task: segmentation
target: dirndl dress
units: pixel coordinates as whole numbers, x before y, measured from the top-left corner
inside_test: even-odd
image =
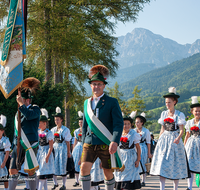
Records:
[[[39,130],[39,148],[37,152],[37,160],[39,165],[39,169],[36,172],[37,175],[39,179],[44,179],[53,178],[53,174],[55,173],[54,160],[53,153],[50,154],[49,159],[47,164],[46,161],[46,157],[48,153],[49,149],[49,141],[54,139],[54,137],[52,133],[49,129],[45,129],[44,131]]]
[[[97,158],[95,162],[94,162],[90,172],[91,176],[91,186],[96,186],[100,184],[104,183],[104,175],[103,170],[104,169],[100,168],[100,164],[101,162],[99,158]]]
[[[67,146],[66,141],[69,141],[70,143],[71,136],[70,131],[67,127],[63,126],[61,128],[58,132],[57,130],[57,126],[51,129],[51,130],[54,135],[54,142],[53,146],[54,150],[54,157],[55,175],[58,176],[66,176],[67,174],[66,168],[67,164],[68,155],[67,154]]]
[[[82,134],[80,132],[80,128],[76,129],[74,132],[74,136],[77,140],[77,143],[73,150],[72,154],[74,162],[75,168],[75,173],[79,173],[80,171],[80,165],[78,165],[78,163],[81,157],[83,147],[82,144]]]
[[[189,170],[194,173],[199,173],[200,175],[200,131],[194,131],[190,130],[191,128],[191,127],[195,126],[194,121],[194,119],[190,119],[192,120],[188,120],[185,126],[186,130],[186,132],[188,132],[193,135],[192,136],[188,138],[187,142],[186,143],[185,148],[188,160],[189,166]],[[200,130],[200,121],[196,127],[198,127]]]
[[[188,170],[188,166],[186,156],[182,139],[180,139],[179,144],[174,143],[174,140],[178,137],[179,133],[179,129],[178,125],[185,125],[186,121],[185,122],[185,117],[183,113],[179,111],[175,110],[173,117],[168,117],[168,111],[163,111],[161,115],[161,118],[157,121],[162,125],[163,125],[165,130],[164,131],[161,135],[157,143],[151,165],[150,173],[151,175],[155,175],[162,176],[162,177],[174,180],[187,178],[191,176]]]
[[[140,162],[142,170],[140,173],[141,174],[143,174],[147,172],[145,164],[147,163],[148,155],[148,149],[147,144],[151,144],[151,140],[150,131],[144,127],[142,127],[142,131],[139,133],[137,134],[139,134],[141,138],[140,142],[141,154],[141,160]],[[137,132],[137,128],[133,129]]]
[[[140,177],[139,173],[141,169],[140,166],[136,168],[135,165],[136,159],[137,161],[137,156],[135,144],[139,143],[141,138],[140,136],[135,130],[131,129],[127,135],[121,137],[119,145],[120,149],[120,152],[123,163],[125,166],[125,168],[123,172],[117,171],[119,172],[115,171],[114,174],[116,183],[115,186],[116,189],[140,189],[141,187],[140,181]]]
[[[1,166],[4,160],[5,154],[6,151],[10,151],[11,144],[8,137],[2,136],[2,138],[0,140],[0,166]],[[0,177],[1,181],[4,181],[8,175],[8,171],[6,167],[6,166],[3,168],[0,167]]]

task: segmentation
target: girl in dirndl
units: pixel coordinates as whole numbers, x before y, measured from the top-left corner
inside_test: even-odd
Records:
[[[157,121],[162,125],[160,133],[160,136],[155,149],[154,154],[151,165],[150,174],[152,175],[156,175],[160,176],[160,190],[165,190],[165,182],[166,178],[173,180],[173,190],[177,190],[178,188],[179,179],[187,178],[190,175],[187,167],[187,161],[183,143],[182,138],[183,132],[183,127],[186,123],[184,114],[174,108],[177,103],[180,96],[176,94],[176,87],[169,87],[169,93],[163,96],[165,100],[167,111],[162,111],[160,119]]]
[[[120,144],[119,144],[122,161],[125,166],[125,167],[124,171],[120,172],[115,171],[114,173],[116,182],[115,186],[116,190],[122,190],[120,189],[127,190],[139,189],[141,188],[139,171],[140,173],[140,165],[139,165],[141,157],[141,151],[139,143],[141,138],[140,136],[135,130],[131,129],[133,121],[133,119],[135,116],[136,112],[132,112],[129,116],[123,116],[124,124],[124,126],[121,139],[120,140]]]
[[[8,175],[8,171],[6,167],[6,163],[8,159],[10,150],[11,144],[8,137],[4,136],[4,133],[6,125],[6,116],[2,115],[0,115],[0,181],[3,182],[4,182],[4,190],[8,190],[8,183],[7,179]]]
[[[74,135],[75,139],[74,146],[72,154],[74,160],[75,170],[75,182],[73,186],[75,186],[73,187],[79,186],[79,176],[81,160],[82,148],[83,150],[82,145],[82,132],[83,118],[83,114],[80,110],[78,113],[79,119],[79,124],[80,128],[79,128],[74,131]]]
[[[39,169],[36,173],[39,180],[38,189],[38,190],[42,190],[43,187],[43,185],[45,190],[48,190],[47,185],[47,179],[53,178],[53,174],[55,173],[54,160],[52,151],[53,149],[53,140],[54,138],[52,132],[47,128],[48,122],[48,113],[46,109],[42,108],[41,111],[42,115],[40,117],[39,128],[40,130],[38,131],[39,137],[39,148],[37,152],[37,160],[39,164]]]
[[[67,174],[66,168],[67,164],[67,159],[71,157],[70,146],[70,141],[71,137],[70,130],[66,127],[62,125],[63,117],[61,110],[58,106],[56,109],[56,113],[52,116],[54,116],[56,126],[53,128],[51,130],[54,135],[54,142],[53,146],[54,150],[54,157],[55,173],[53,177],[54,186],[53,186],[52,190],[59,186],[57,180],[57,176],[62,176],[62,180],[63,184],[61,188],[58,190],[66,190],[66,186]]]
[[[198,101],[197,96],[193,96],[192,98],[191,96],[192,102],[191,106],[190,104],[191,112],[194,116],[194,118],[190,120],[188,120],[185,126],[186,132],[185,141],[184,139],[185,148],[188,160],[189,168],[189,169],[191,173],[191,178],[188,178],[188,186],[187,190],[192,190],[192,186],[194,177],[194,173],[200,174],[200,105]]]
[[[144,112],[137,116],[135,118],[135,124],[136,128],[134,129],[141,137],[140,143],[141,153],[141,162],[140,160],[142,170],[141,175],[142,180],[141,186],[145,186],[146,173],[147,171],[145,164],[147,163],[147,159],[150,158],[152,158],[151,151],[151,138],[150,133],[148,129],[144,127],[144,125],[146,122],[145,114]]]

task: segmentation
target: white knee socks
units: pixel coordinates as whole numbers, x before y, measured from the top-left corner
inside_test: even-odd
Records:
[[[146,174],[147,173],[143,174],[142,175],[142,182],[144,182],[145,184]]]
[[[76,183],[79,183],[79,174],[77,173],[75,173],[75,177]]]
[[[166,178],[160,176],[160,190],[164,190],[165,188],[165,182]]]
[[[66,185],[67,176],[63,176],[62,178],[63,182],[63,186],[65,186],[66,187],[65,183]]]
[[[178,186],[179,180],[173,180],[173,186],[174,186],[173,190],[177,190],[178,188]]]
[[[53,181],[55,185],[58,185],[57,178],[57,176],[53,175]]]
[[[194,173],[191,172],[191,178],[188,178],[188,188],[191,190],[192,190],[192,186],[194,177]]]
[[[38,190],[42,190],[43,185],[44,187],[45,181],[44,179],[43,179],[39,179],[39,183]]]

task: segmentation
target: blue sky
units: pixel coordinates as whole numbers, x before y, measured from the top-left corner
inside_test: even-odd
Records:
[[[140,12],[137,20],[135,23],[131,22],[124,23],[118,23],[117,26],[115,35],[116,37],[124,35],[129,32],[130,32],[135,28],[144,28],[149,30],[156,34],[159,34],[166,38],[169,38],[181,44],[185,44],[187,43],[191,44],[200,38],[200,0],[151,0],[150,4],[145,4],[143,11],[144,12]]]

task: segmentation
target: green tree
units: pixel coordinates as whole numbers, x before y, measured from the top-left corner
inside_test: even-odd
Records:
[[[140,93],[142,89],[138,89],[138,85],[136,86],[135,87],[132,93],[134,96],[134,97],[129,100],[128,101],[128,106],[131,111],[133,111],[137,110],[137,114],[138,114],[144,111],[145,107],[144,99],[143,101],[142,99],[139,94],[140,94]]]
[[[121,110],[124,114],[128,114],[128,110],[129,112],[128,108],[127,101],[126,101],[122,99],[123,95],[123,93],[119,91],[119,86],[117,82],[116,82],[114,86],[109,88],[108,86],[106,89],[106,93],[107,91],[108,95],[117,99],[119,103]]]
[[[28,7],[27,44],[27,63],[35,65],[43,72],[45,77],[43,80],[51,83],[63,85],[65,96],[63,100],[63,107],[65,110],[65,118],[66,126],[70,127],[70,110],[74,105],[77,106],[85,95],[85,90],[83,86],[83,83],[87,78],[88,69],[95,64],[102,64],[108,67],[111,73],[113,77],[118,66],[118,64],[115,59],[118,54],[115,49],[115,45],[118,40],[112,36],[117,21],[127,22],[125,21],[135,21],[138,15],[139,11],[143,9],[144,4],[149,2],[151,0],[129,0],[123,1],[111,0],[100,1],[96,0],[92,1],[83,1],[77,0],[67,1],[61,0],[57,1],[49,0],[30,0],[28,3]],[[3,2],[5,0],[0,0],[0,11],[5,9]],[[1,17],[7,16],[7,12],[3,11]]]

